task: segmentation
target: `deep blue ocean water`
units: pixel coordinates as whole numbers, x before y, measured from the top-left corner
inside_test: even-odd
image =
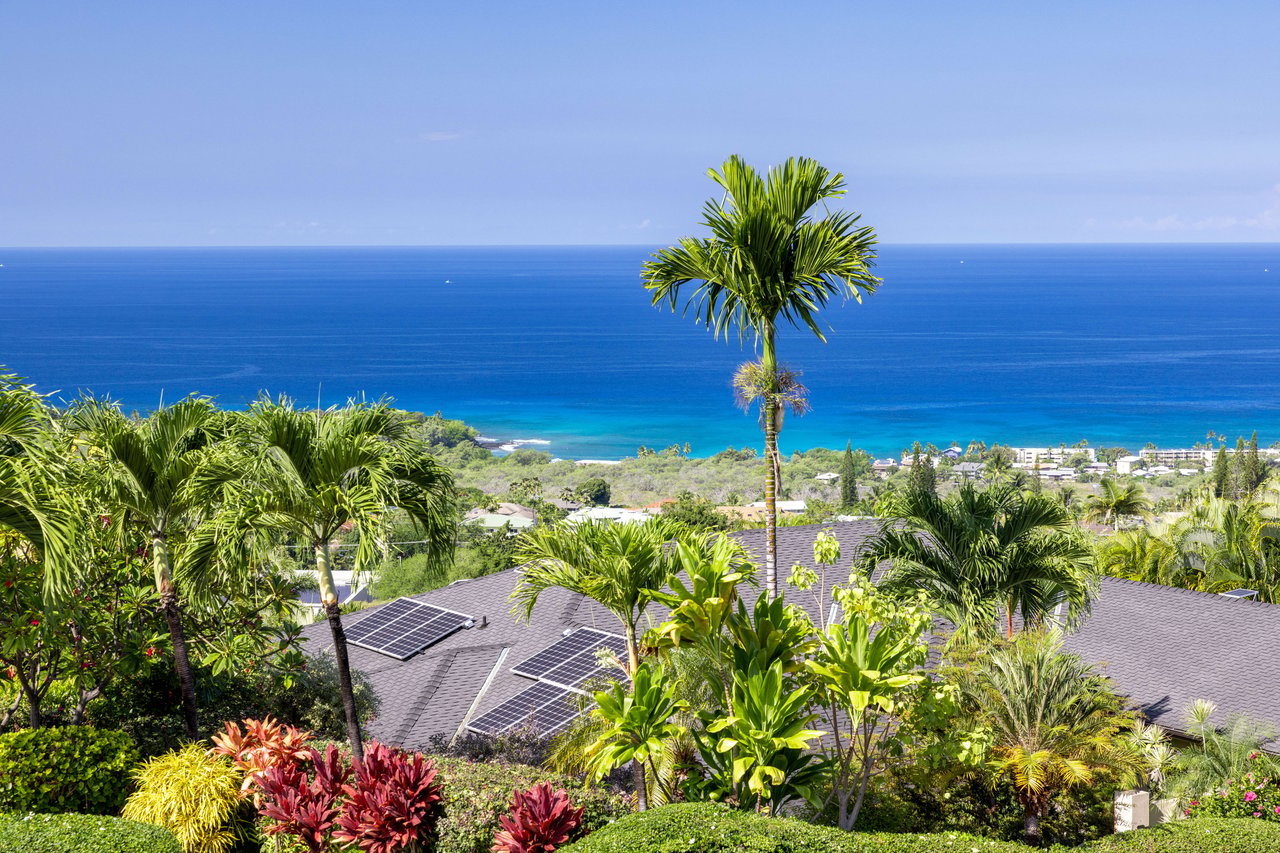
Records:
[[[334,404],[354,395],[393,396],[401,406],[463,418],[494,437],[550,440],[549,451],[569,457],[618,458],[638,447],[690,442],[697,455],[760,441],[755,417],[734,408],[728,377],[752,349],[716,341],[690,319],[652,308],[638,278],[645,247],[478,248],[0,249],[0,363],[64,398],[86,389],[144,409],[193,391],[216,396],[224,406],[241,407],[263,390]],[[794,331],[780,337],[780,358],[804,373],[814,410],[803,418],[789,418],[780,440],[784,449],[857,446],[885,455],[918,439],[942,445],[974,439],[1026,445],[1069,443],[1181,446],[1203,439],[1209,430],[1232,436],[1257,429],[1264,445],[1280,438],[1280,243],[1275,245],[885,246],[877,271],[885,283],[874,297],[827,310],[828,344]]]

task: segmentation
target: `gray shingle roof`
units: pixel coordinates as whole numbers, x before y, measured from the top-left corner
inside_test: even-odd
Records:
[[[1119,689],[1153,721],[1178,732],[1187,707],[1197,698],[1217,702],[1220,716],[1243,712],[1280,728],[1280,661],[1269,651],[1280,633],[1280,607],[1123,580],[1103,579],[1090,616],[1065,642],[1066,648],[1103,667]],[[557,588],[544,593],[527,624],[510,614],[509,597],[519,577],[514,569],[420,594],[413,598],[470,615],[477,621],[405,662],[350,645],[351,665],[365,675],[382,702],[379,715],[368,727],[369,736],[413,748],[422,748],[433,735],[451,736],[466,723],[534,684],[510,669],[551,645],[572,627],[586,626],[617,633],[621,630],[613,616],[590,600]],[[778,576],[784,581],[795,562],[812,568],[812,545],[819,531],[830,528],[841,543],[842,560],[824,572],[825,587],[846,582],[851,562],[880,527],[878,521],[863,521],[778,528]],[[329,628],[322,622],[304,628],[310,654],[331,649]],[[753,529],[734,534],[755,559],[762,562],[765,530]],[[817,596],[800,593],[794,598],[816,616]],[[376,608],[345,617],[353,625]],[[650,613],[655,624],[665,614],[655,606]],[[885,568],[882,564],[873,579],[878,580]]]

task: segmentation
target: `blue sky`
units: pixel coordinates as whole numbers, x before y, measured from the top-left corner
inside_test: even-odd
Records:
[[[1261,2],[905,2],[901,3],[611,2],[119,2],[7,3],[0,17],[0,245],[70,245],[660,243],[697,229],[698,208],[712,189],[703,172],[735,151],[762,166],[796,153],[811,156],[849,176],[849,202],[889,242],[1275,241],[1280,235],[1280,4]]]

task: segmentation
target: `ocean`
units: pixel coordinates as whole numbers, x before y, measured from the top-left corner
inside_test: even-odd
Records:
[[[0,364],[63,400],[83,391],[115,398],[128,408],[147,409],[193,392],[211,395],[226,407],[243,407],[264,391],[332,405],[353,397],[392,397],[403,407],[464,419],[492,438],[549,442],[537,446],[563,457],[611,459],[687,441],[696,456],[761,442],[756,416],[735,408],[729,382],[735,366],[753,356],[751,341],[716,341],[690,318],[651,307],[638,275],[650,247],[0,249]],[[788,417],[779,441],[784,451],[851,442],[878,455],[894,453],[913,442],[1043,445],[1087,439],[1092,445],[1185,446],[1204,439],[1210,430],[1230,438],[1256,430],[1264,447],[1280,437],[1280,245],[897,245],[881,246],[881,289],[860,304],[833,305],[822,316],[831,329],[826,344],[790,329],[779,337],[779,360],[802,372],[814,410],[802,418]]]

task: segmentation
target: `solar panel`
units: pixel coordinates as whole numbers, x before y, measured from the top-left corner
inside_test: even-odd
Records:
[[[610,668],[600,666],[598,654],[599,649],[607,649],[619,657],[624,656],[626,651],[625,638],[589,628],[578,628],[572,633],[512,669],[514,674],[549,682],[584,693],[584,685],[598,677],[606,677],[611,672]]]
[[[470,722],[467,729],[481,734],[498,735],[517,729],[529,727],[540,735],[550,735],[561,729],[579,714],[579,707],[571,700],[572,692],[561,686],[540,682]]]
[[[351,644],[372,650],[400,660],[405,660],[467,625],[473,618],[463,614],[409,599],[401,598],[391,602],[368,615],[345,631],[347,640]]]

